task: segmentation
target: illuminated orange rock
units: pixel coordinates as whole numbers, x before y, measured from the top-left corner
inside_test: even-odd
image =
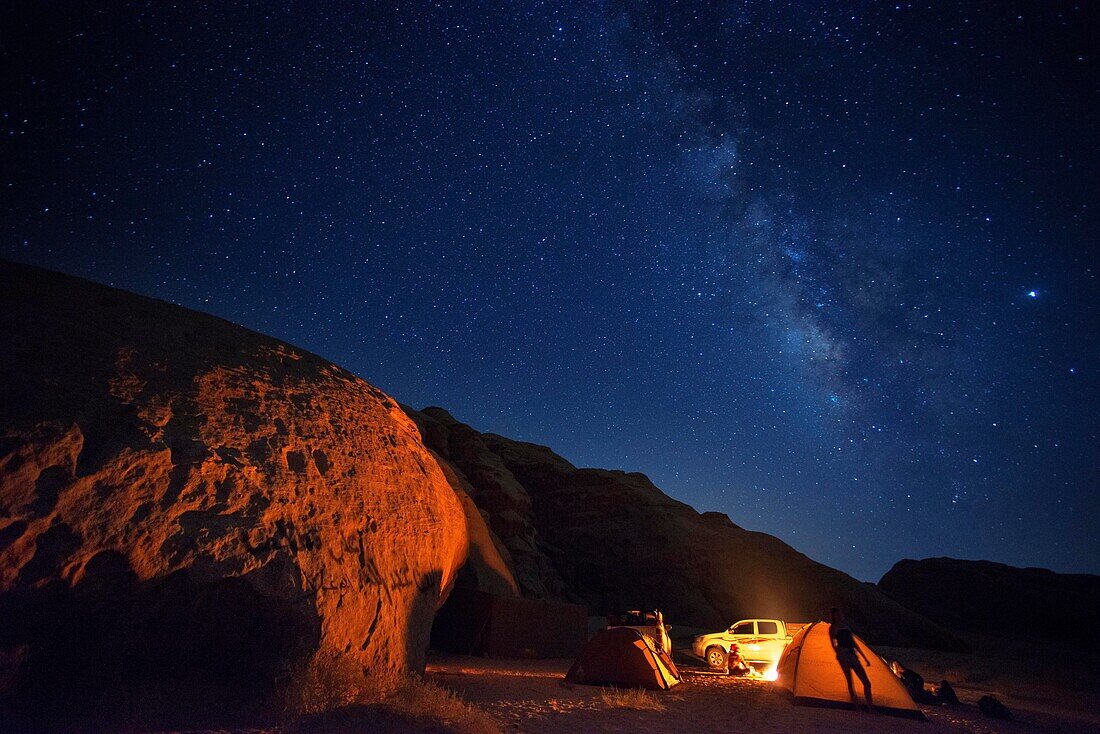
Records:
[[[548,559],[538,530],[530,495],[498,455],[485,446],[485,435],[456,420],[444,409],[432,406],[419,411],[405,407],[406,411],[420,429],[424,441],[461,480],[478,508],[485,513],[489,530],[503,545],[518,586],[524,596],[548,599],[566,599],[568,594],[560,576]]]
[[[487,525],[487,512],[480,510],[470,495],[474,488],[454,466],[432,452],[462,504],[466,517],[469,543],[466,563],[459,572],[456,583],[494,594],[513,597],[520,596],[519,586],[514,576],[514,564],[508,549]]]
[[[195,681],[220,694],[230,689],[244,701],[277,687],[317,660],[341,660],[365,669],[422,669],[432,617],[467,554],[467,530],[462,505],[412,422],[390,398],[361,379],[309,353],[211,316],[47,271],[0,261],[0,652],[8,664],[8,696],[80,693],[87,701],[139,682],[169,699]]]

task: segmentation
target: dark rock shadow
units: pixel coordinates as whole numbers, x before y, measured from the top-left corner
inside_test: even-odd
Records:
[[[151,582],[137,581],[122,555],[109,550],[89,560],[83,581],[72,587],[57,581],[0,600],[0,651],[18,651],[19,663],[0,695],[0,718],[14,731],[134,731],[161,728],[205,728],[247,723],[252,726],[271,718],[280,687],[289,681],[318,643],[321,627],[311,598],[285,602],[261,596],[246,579],[238,577],[199,583],[185,570]]]

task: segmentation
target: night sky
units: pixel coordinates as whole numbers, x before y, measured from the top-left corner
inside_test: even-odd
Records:
[[[169,4],[15,3],[0,10],[0,254],[210,312],[322,354],[413,406],[440,405],[478,429],[545,444],[579,465],[643,471],[673,497],[777,536],[819,561],[872,581],[902,558],[944,555],[1100,573],[1100,443],[1097,430],[1100,311],[1097,283],[1100,99],[1096,3],[789,4],[443,3],[354,8],[348,3]]]

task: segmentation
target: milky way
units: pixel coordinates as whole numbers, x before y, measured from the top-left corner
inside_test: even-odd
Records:
[[[398,5],[383,10],[303,3],[276,10],[259,3],[2,10],[2,254],[208,311],[310,349],[358,373],[410,405],[439,404],[476,428],[549,445],[577,464],[642,471],[674,497],[777,536],[816,559],[872,581],[900,558],[948,555],[1100,573],[1097,437],[1096,129],[1100,129],[1094,13],[1071,3],[969,4],[935,11],[909,5],[736,3],[713,8],[655,4]]]

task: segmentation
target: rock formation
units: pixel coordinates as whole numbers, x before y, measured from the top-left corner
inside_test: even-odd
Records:
[[[566,590],[560,577],[548,560],[536,529],[530,496],[497,454],[484,445],[483,435],[467,425],[460,423],[442,408],[430,407],[421,412],[406,408],[407,412],[418,425],[426,445],[449,464],[478,507],[486,513],[488,527],[508,552],[516,581],[525,596],[547,599],[558,599],[566,597]]]
[[[901,560],[883,576],[878,585],[882,591],[907,607],[951,629],[1015,639],[1065,643],[1100,651],[1100,633],[1095,624],[1100,603],[1100,576],[1083,574],[1062,574],[1039,568],[1018,568],[994,562],[962,560],[941,557],[921,560]]]
[[[522,595],[514,576],[514,565],[507,548],[487,525],[488,513],[478,507],[471,497],[472,486],[447,462],[432,452],[440,467],[461,502],[466,517],[468,537],[468,548],[466,564],[459,570],[455,585],[465,586],[501,596],[516,597]]]
[[[373,670],[422,668],[432,617],[466,556],[467,536],[463,507],[415,427],[393,400],[361,379],[309,353],[213,317],[56,273],[0,261],[0,651],[4,700],[108,707],[125,691],[154,689],[146,698],[169,703],[181,696],[199,697],[208,711],[221,694],[254,701],[322,659]]]
[[[825,617],[831,605],[843,607],[861,634],[871,642],[960,650],[965,646],[958,638],[879,592],[876,588],[814,561],[774,537],[742,529],[721,513],[702,513],[665,495],[642,474],[578,468],[545,447],[478,432],[436,407],[419,412],[411,411],[427,444],[472,485],[470,496],[488,515],[488,523],[511,552],[520,585],[526,595],[584,603],[594,615],[630,608],[661,608],[671,623],[718,630],[743,617],[775,617],[804,622]]]

